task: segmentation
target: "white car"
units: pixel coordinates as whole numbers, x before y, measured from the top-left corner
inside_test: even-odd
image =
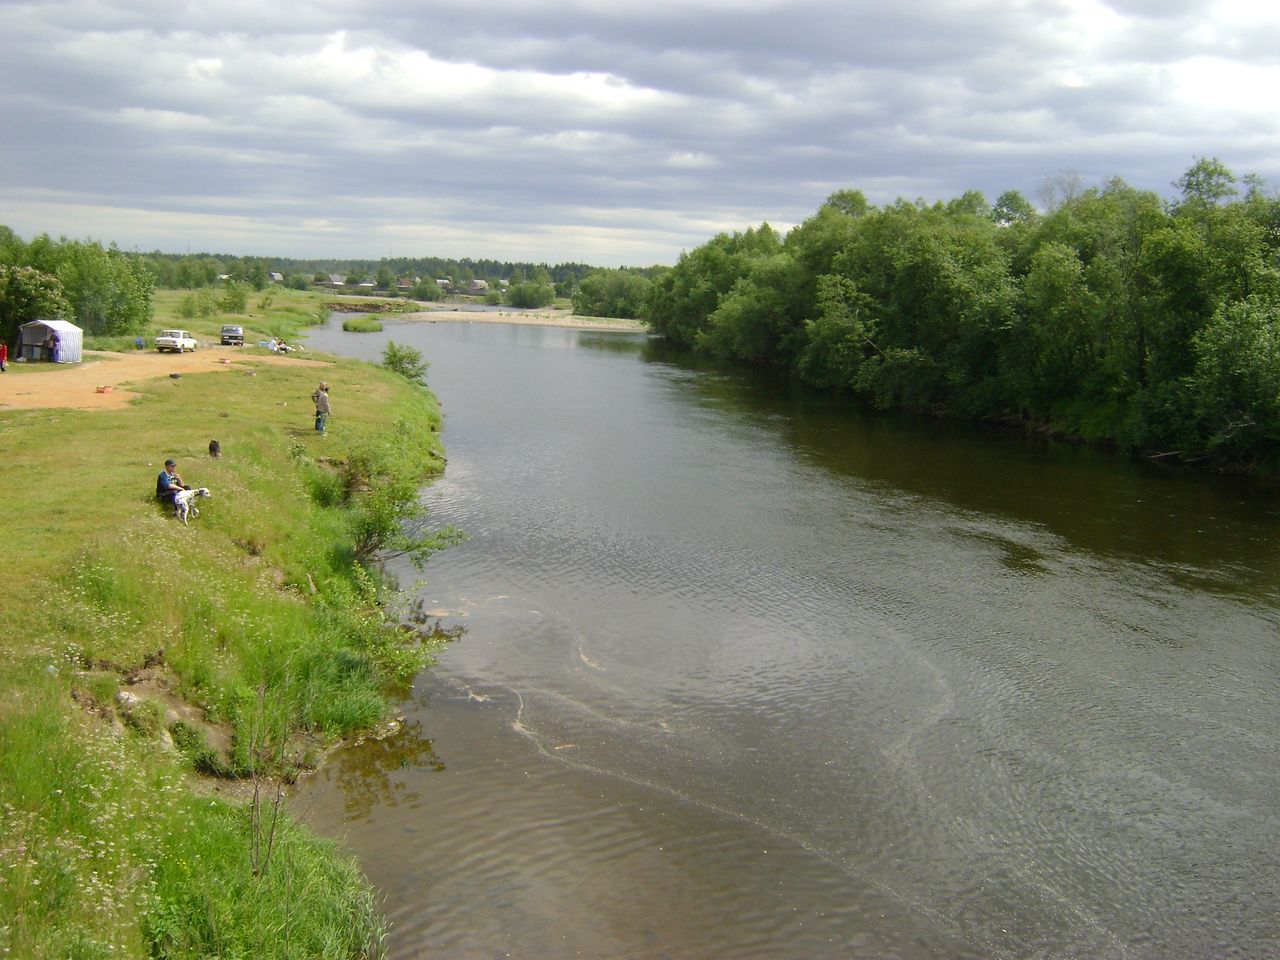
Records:
[[[197,341],[185,330],[171,329],[162,331],[160,335],[155,338],[156,351],[163,352],[167,351],[181,353],[188,351],[195,351],[198,345]]]

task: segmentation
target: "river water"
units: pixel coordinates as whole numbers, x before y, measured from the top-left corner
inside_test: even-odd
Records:
[[[431,559],[425,574],[396,570],[426,613],[459,634],[405,699],[400,734],[342,752],[295,794],[294,809],[322,832],[344,839],[386,899],[392,958],[1157,958],[1280,956],[1280,553],[1280,497],[1263,487],[1180,473],[1090,449],[969,427],[869,413],[678,357],[647,336],[499,324],[389,323],[381,334],[342,334],[333,322],[308,336],[310,347],[376,360],[388,339],[422,350],[446,414],[447,473],[426,494],[435,523],[463,526],[471,540]],[[343,384],[332,389],[340,430]]]

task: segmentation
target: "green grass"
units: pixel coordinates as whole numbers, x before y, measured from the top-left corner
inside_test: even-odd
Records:
[[[416,309],[415,305],[395,298],[343,297],[324,291],[296,291],[276,286],[260,292],[250,292],[245,313],[228,313],[220,310],[206,319],[189,319],[178,316],[179,304],[192,293],[186,290],[156,290],[155,295],[155,318],[146,343],[161,329],[168,327],[188,328],[201,343],[214,344],[220,343],[220,329],[223,324],[234,323],[243,326],[246,347],[276,336],[292,342],[307,328],[326,321],[329,314],[326,304],[349,300],[366,308],[375,299],[380,312],[401,312]],[[134,337],[87,337],[85,346],[90,349],[129,351],[134,349]]]
[[[273,804],[244,807],[202,795],[191,787],[197,772],[290,778],[333,740],[371,728],[385,718],[387,692],[422,667],[427,651],[381,612],[382,585],[352,562],[352,530],[358,508],[342,478],[349,451],[394,444],[398,468],[422,479],[442,469],[438,409],[430,393],[389,372],[344,360],[315,357],[326,364],[267,364],[139,383],[140,399],[115,411],[0,411],[0,529],[5,530],[6,600],[0,607],[0,955],[23,957],[357,957],[383,933],[371,890],[348,857],[285,820],[277,827],[269,856],[261,852]],[[178,524],[153,501],[155,477],[165,457],[174,456],[186,481],[214,491],[189,528]],[[321,376],[332,385],[336,413],[324,438],[312,430],[310,393]],[[207,457],[208,440],[221,440],[222,459]],[[143,697],[133,708],[121,706],[121,690]]]
[[[375,317],[360,316],[344,318],[342,325],[342,329],[347,332],[367,333],[381,331],[383,327],[379,319]]]

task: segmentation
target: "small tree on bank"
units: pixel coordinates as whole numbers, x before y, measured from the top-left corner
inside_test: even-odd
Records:
[[[382,365],[412,381],[425,384],[425,378],[429,363],[416,348],[398,344],[393,341],[388,343],[384,349],[382,359]]]
[[[524,283],[512,284],[507,291],[506,296],[507,305],[523,308],[534,308],[548,306],[555,301],[555,292],[553,287],[550,283],[530,282]]]

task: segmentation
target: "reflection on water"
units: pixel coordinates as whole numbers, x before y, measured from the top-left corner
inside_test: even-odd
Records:
[[[681,358],[642,336],[492,325],[390,324],[382,335],[318,331],[311,345],[376,358],[388,338],[423,349],[447,415],[448,472],[427,494],[435,523],[459,524],[472,540],[432,559],[419,600],[423,614],[465,631],[403,701],[408,725],[394,740],[343,752],[294,798],[321,829],[346,838],[387,899],[393,957],[1010,957],[1256,957],[1280,954],[1280,819],[1276,814],[1280,660],[1280,499],[1253,484],[1182,474],[1079,447],[923,419],[867,415],[822,398]]]
[[[970,539],[976,543],[990,545],[997,553],[997,560],[1013,573],[1034,577],[1047,576],[1052,572],[1047,565],[1047,556],[1031,545],[1018,542],[1008,537],[993,533],[952,528],[948,533],[954,536]]]
[[[343,799],[343,811],[345,818],[351,821],[368,821],[375,810],[385,807],[394,808],[404,804],[417,805],[422,797],[415,785],[418,781],[416,774],[426,771],[443,771],[444,763],[436,754],[431,740],[424,735],[422,720],[413,718],[404,723],[394,732],[380,739],[369,740],[347,750],[347,755],[335,759],[326,767],[334,772],[334,785]],[[412,767],[415,777],[405,775]]]
[[[836,475],[879,486],[890,497],[914,496],[946,504],[950,509],[1009,518],[1061,536],[1082,551],[1195,568],[1204,557],[1212,567],[1229,569],[1214,585],[1231,592],[1262,588],[1277,600],[1275,554],[1280,523],[1280,502],[1275,483],[1244,477],[1204,475],[1083,445],[1058,442],[1038,434],[1020,434],[1006,427],[957,423],[927,417],[857,411],[842,401],[794,386],[780,388],[762,375],[746,375],[704,358],[694,360],[660,340],[650,340],[641,348],[647,362],[676,365],[677,377],[687,397],[702,407],[774,431],[798,459]],[[697,376],[682,375],[696,361]]]

